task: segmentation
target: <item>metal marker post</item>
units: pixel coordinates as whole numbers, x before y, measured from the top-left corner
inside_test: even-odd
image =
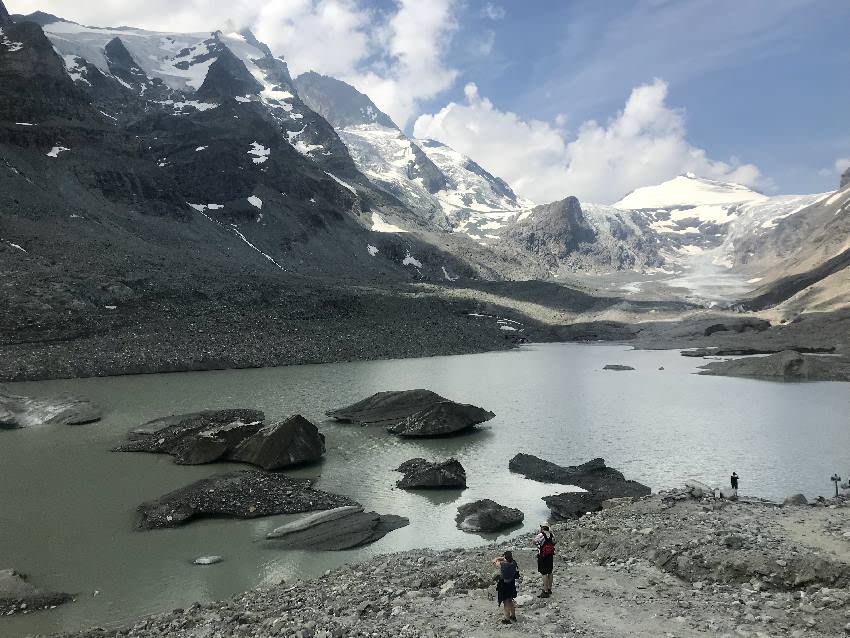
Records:
[[[835,486],[835,494],[836,498],[839,494],[838,487],[840,480],[841,482],[841,478],[837,473],[832,475],[831,480],[832,481],[834,482]]]

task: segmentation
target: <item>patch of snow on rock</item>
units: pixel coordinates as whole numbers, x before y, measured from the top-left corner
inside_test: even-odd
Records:
[[[256,164],[261,164],[267,161],[270,155],[270,149],[255,141],[251,145],[251,150],[247,151],[249,155],[253,156],[253,162]]]
[[[350,185],[346,182],[331,173],[326,171],[326,174],[339,184],[351,192],[356,194],[355,188]]]
[[[200,152],[205,150],[209,147],[207,146],[200,146],[195,149],[195,152]]]
[[[71,150],[69,148],[61,146],[54,146],[46,155],[52,158],[57,158],[60,153]]]
[[[411,264],[417,268],[422,268],[422,263],[420,262],[409,253],[408,254],[401,263],[406,266]]]
[[[372,245],[367,245],[367,250],[370,256],[374,257],[375,256],[379,253],[379,249],[376,247]]]
[[[254,195],[250,196],[252,197],[247,198],[247,200],[250,204],[259,209],[262,209],[263,205],[263,200],[258,197]]]
[[[372,215],[372,232],[395,233],[405,233],[407,231],[395,225],[385,222],[383,218],[377,213],[373,212]]]
[[[11,53],[19,51],[23,48],[23,43],[19,42],[15,42],[9,39],[5,34],[1,28],[0,31],[0,45],[4,46],[7,50]]]

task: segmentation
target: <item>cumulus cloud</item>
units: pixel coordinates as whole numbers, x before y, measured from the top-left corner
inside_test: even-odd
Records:
[[[365,0],[235,0],[228,3],[188,0],[176,4],[171,0],[102,0],[96,3],[73,0],[53,0],[47,9],[67,19],[100,26],[127,25],[166,31],[202,31],[222,28],[227,24],[250,27],[276,54],[284,56],[294,74],[312,70],[347,81],[366,93],[402,127],[415,114],[421,101],[432,98],[453,85],[458,73],[445,62],[445,54],[455,30],[455,0],[395,0],[388,10],[380,12],[369,7]],[[14,13],[28,13],[45,7],[43,0],[8,0],[7,7]]]
[[[705,150],[693,146],[687,141],[684,111],[666,105],[667,85],[661,79],[633,89],[623,109],[605,124],[590,120],[583,123],[570,139],[561,128],[566,118],[559,118],[555,126],[545,121],[524,119],[513,113],[499,110],[470,83],[465,88],[465,104],[452,102],[436,113],[419,116],[414,126],[414,136],[437,139],[472,157],[490,171],[507,180],[519,194],[539,202],[548,202],[573,194],[585,201],[608,203],[616,201],[635,188],[658,183],[684,172],[692,172],[705,177],[740,183],[754,187],[770,187],[753,164],[742,164],[736,157],[722,162],[709,158]]]
[[[832,167],[822,169],[817,173],[824,177],[831,177],[843,174],[850,166],[850,157],[842,157],[835,160]]]

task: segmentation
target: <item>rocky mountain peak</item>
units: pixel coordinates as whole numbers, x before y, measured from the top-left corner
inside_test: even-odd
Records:
[[[113,75],[128,83],[136,85],[146,83],[148,79],[146,74],[136,62],[119,37],[115,37],[106,44],[105,53],[109,70]]]
[[[11,18],[2,0],[0,0],[0,27],[6,26],[11,23]]]
[[[847,186],[850,182],[850,167],[848,167],[841,176],[840,183],[840,188],[842,189]]]
[[[216,59],[210,66],[203,83],[197,92],[198,99],[222,99],[253,94],[258,94],[263,90],[263,86],[253,77],[246,67],[243,61],[238,58],[224,45],[220,50]]]
[[[323,116],[337,129],[355,125],[376,124],[390,128],[399,129],[390,117],[379,109],[368,96],[362,93],[346,82],[311,71],[298,76],[295,81],[296,87],[301,98],[310,108]]]

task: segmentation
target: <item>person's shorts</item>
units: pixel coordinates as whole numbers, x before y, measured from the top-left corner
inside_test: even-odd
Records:
[[[554,556],[549,556],[545,557],[538,557],[537,561],[538,563],[538,572],[542,575],[550,575],[553,571],[553,562]]]

